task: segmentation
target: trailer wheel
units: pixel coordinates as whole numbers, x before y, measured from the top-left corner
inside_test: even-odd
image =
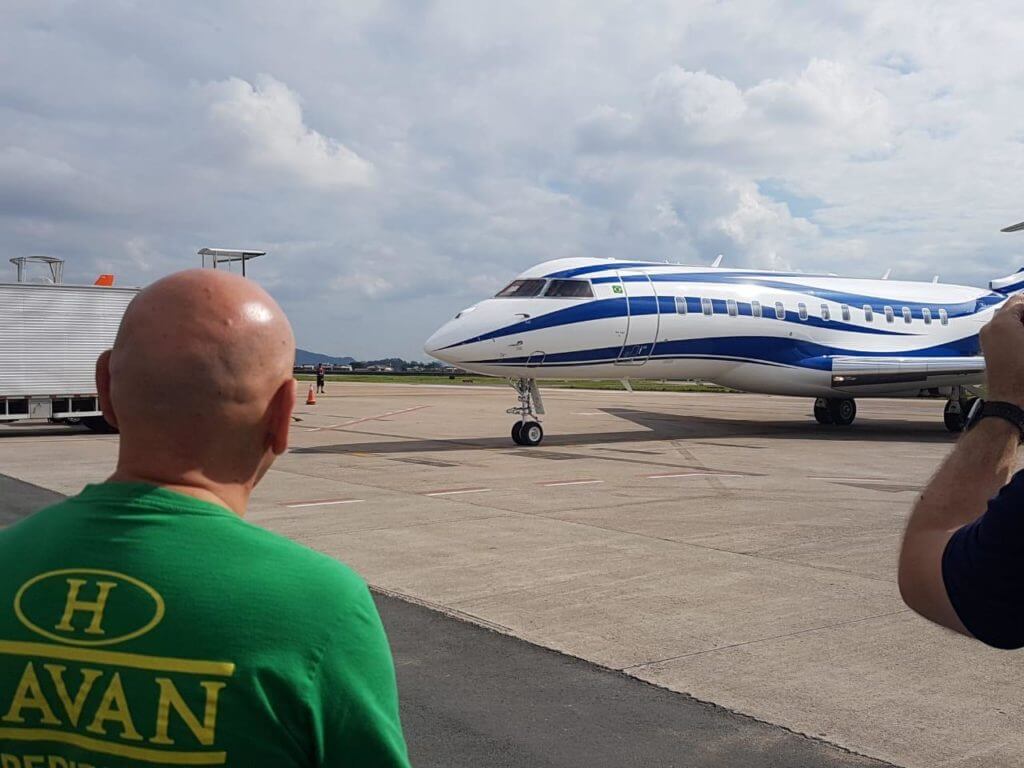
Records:
[[[115,434],[119,431],[113,427],[101,416],[96,416],[92,417],[86,417],[82,419],[82,423],[91,431],[101,434]]]

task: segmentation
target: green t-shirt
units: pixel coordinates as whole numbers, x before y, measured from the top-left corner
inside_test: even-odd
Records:
[[[0,533],[0,768],[141,768],[145,766],[352,766],[360,768],[409,766],[399,720],[393,663],[384,631],[366,585],[352,571],[332,559],[243,521],[228,509],[150,485],[113,483],[89,486],[79,495],[39,512]]]

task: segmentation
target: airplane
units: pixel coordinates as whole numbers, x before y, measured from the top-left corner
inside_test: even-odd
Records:
[[[746,392],[814,398],[814,416],[821,425],[851,426],[857,415],[856,397],[945,397],[944,424],[950,432],[962,431],[985,370],[979,339],[980,330],[1010,295],[1024,291],[1024,270],[990,282],[989,290],[949,284],[869,279],[721,267],[720,257],[711,268],[603,258],[567,258],[544,262],[523,272],[494,296],[461,311],[426,340],[424,350],[436,359],[478,374],[507,377],[519,397],[512,437],[518,445],[538,446],[545,435],[539,419],[545,412],[536,381],[546,379],[620,379],[628,389],[630,379],[681,379],[706,381]],[[1005,231],[1024,230],[1024,222]]]

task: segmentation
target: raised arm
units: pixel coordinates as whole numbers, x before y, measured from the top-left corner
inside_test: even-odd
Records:
[[[918,499],[907,526],[899,562],[899,588],[907,605],[929,620],[965,634],[986,635],[991,629],[978,630],[1017,593],[1019,584],[998,579],[1003,567],[1020,556],[1024,526],[1017,530],[1017,518],[1024,520],[1024,481],[1007,486],[1016,465],[1020,432],[1014,425],[999,418],[987,418],[961,439]],[[1024,409],[1024,297],[1013,296],[982,331],[981,339],[987,367],[988,401],[1010,402]],[[1024,606],[1024,591],[1019,598]]]

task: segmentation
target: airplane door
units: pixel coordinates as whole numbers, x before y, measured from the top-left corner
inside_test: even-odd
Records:
[[[618,274],[624,291],[627,297],[628,314],[626,336],[616,363],[624,365],[643,365],[649,358],[655,345],[660,325],[660,312],[655,285],[645,273],[623,269]]]

